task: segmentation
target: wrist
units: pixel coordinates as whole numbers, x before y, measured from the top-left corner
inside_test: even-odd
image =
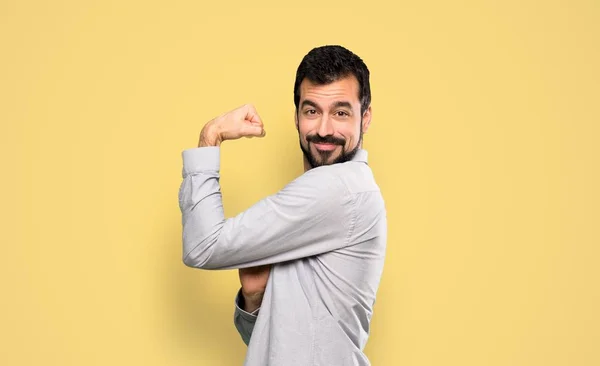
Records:
[[[202,129],[199,140],[198,147],[216,146],[220,146],[221,142],[222,142],[220,137],[218,133],[213,126],[209,123]]]
[[[262,294],[249,295],[251,296],[244,295],[242,296],[243,306],[243,310],[247,312],[251,313],[260,308],[262,304],[263,294],[261,293]]]

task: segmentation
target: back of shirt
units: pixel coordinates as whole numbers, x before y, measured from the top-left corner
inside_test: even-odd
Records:
[[[369,329],[376,295],[383,269],[387,236],[387,221],[383,198],[369,166],[359,160],[345,163],[319,168],[328,170],[326,174],[334,174],[342,181],[352,202],[348,207],[355,212],[346,216],[353,220],[345,237],[338,238],[348,244],[324,253],[274,265],[269,280],[249,345],[245,365],[370,365],[363,351],[369,335]],[[329,228],[316,225],[312,230],[328,230]]]

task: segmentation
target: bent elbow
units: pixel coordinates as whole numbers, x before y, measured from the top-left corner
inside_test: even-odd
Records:
[[[213,235],[203,239],[199,242],[191,243],[184,241],[183,250],[183,256],[182,261],[187,267],[201,269],[213,269],[219,267],[218,259],[219,255],[215,251],[218,235]]]
[[[185,255],[185,252],[182,260],[185,266],[192,268],[202,268],[202,266],[195,260],[188,255]]]

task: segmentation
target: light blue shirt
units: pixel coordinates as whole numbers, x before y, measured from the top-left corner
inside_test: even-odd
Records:
[[[236,307],[234,317],[236,326],[248,346],[244,366],[320,366],[371,365],[363,352],[367,341],[374,303],[383,269],[387,235],[386,210],[380,190],[367,163],[367,151],[360,149],[351,161],[310,169],[273,195],[266,197],[235,217],[225,219],[219,182],[220,147],[200,147],[183,150],[183,179],[179,192],[179,205],[182,213],[183,237],[183,261],[187,266],[204,269],[231,269],[273,264],[258,316],[247,313]]]

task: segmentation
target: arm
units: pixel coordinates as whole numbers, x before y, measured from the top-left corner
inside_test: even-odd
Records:
[[[235,300],[234,324],[244,343],[248,345],[251,337],[258,314],[260,307],[251,312],[244,310],[244,298],[242,295],[242,290],[240,289],[237,294]]]
[[[243,106],[208,123],[202,130],[199,147],[182,151],[183,179],[179,193],[179,204],[182,214],[183,236],[183,262],[190,267],[209,269],[222,269],[243,268],[282,262],[314,255],[348,246],[355,220],[352,197],[342,182],[328,166],[312,169],[293,181],[279,192],[260,201],[235,217],[225,220],[219,183],[220,155],[220,145],[222,141],[247,136],[264,136],[263,125],[252,106]]]
[[[234,324],[244,342],[248,345],[262,302],[266,286],[270,275],[271,265],[245,268],[238,270],[241,287],[236,296],[235,303]]]
[[[179,197],[183,228],[183,259],[185,264],[191,267],[209,269],[226,269],[252,267],[265,264],[278,263],[331,251],[347,245],[355,218],[350,195],[340,179],[327,167],[312,169],[293,181],[277,193],[262,200],[233,218],[225,219],[219,183],[219,169],[220,147],[201,147],[183,151],[184,171]]]

